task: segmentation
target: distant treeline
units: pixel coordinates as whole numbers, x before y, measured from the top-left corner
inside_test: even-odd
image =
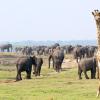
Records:
[[[81,45],[95,45],[93,46],[97,45],[97,44],[96,40],[74,40],[64,41],[58,40],[60,41],[48,41],[50,40],[46,41],[38,41],[28,40],[26,41],[12,42],[7,41],[5,42],[0,42],[0,44],[10,43],[14,45],[12,46],[27,46],[40,45],[44,45],[49,46],[54,44],[55,43],[59,43],[61,45],[78,45],[76,44]]]

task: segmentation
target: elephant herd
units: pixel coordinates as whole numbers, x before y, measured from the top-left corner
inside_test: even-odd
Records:
[[[26,78],[29,79],[31,78],[32,64],[33,66],[33,70],[34,72],[32,73],[36,75],[34,76],[40,76],[41,69],[43,62],[43,58],[34,56],[33,57],[29,56],[27,56],[23,58],[22,57],[17,60],[16,66],[17,70],[16,81],[22,80],[21,73],[21,72],[26,71],[26,75],[27,73]],[[52,49],[52,51],[49,56],[48,58],[49,62],[49,69],[50,67],[50,61],[52,58],[53,64],[54,71],[55,69],[57,73],[58,72],[62,69],[61,68],[64,58],[64,53],[62,49],[61,50],[60,46],[56,46],[56,47]]]
[[[78,63],[78,60],[81,60],[81,58],[86,58],[84,57],[88,58],[93,57],[97,49],[97,47],[95,46],[86,46],[84,47],[80,46],[76,46],[73,50],[74,57],[77,61]]]
[[[64,55],[67,54],[72,54],[73,56],[74,59],[75,57],[78,67],[78,73],[79,79],[82,79],[82,75],[81,77],[82,71],[84,74],[86,79],[90,79],[89,78],[87,74],[87,71],[91,71],[91,79],[95,79],[96,73],[96,69],[97,65],[96,62],[95,53],[97,49],[97,47],[95,46],[83,46],[79,45],[73,46],[71,45],[61,46],[57,43],[53,44],[55,45],[49,46],[35,46],[31,47],[27,46],[23,47],[18,47],[14,48],[13,47],[12,44],[9,44],[1,45],[0,48],[3,53],[6,49],[8,52],[11,51],[13,50],[11,49],[15,49],[12,51],[20,54],[25,55],[24,57],[20,57],[17,61],[16,65],[17,71],[16,80],[19,81],[17,80],[22,80],[21,73],[21,72],[26,71],[26,78],[29,79],[31,78],[31,73],[33,68],[33,74],[35,74],[35,76],[40,76],[42,64],[43,64],[43,60],[42,56],[40,57],[38,56],[43,55],[48,57],[48,65],[49,67],[47,68],[50,68],[51,62],[52,59],[52,64],[53,68],[56,72],[60,72],[62,69],[62,64],[64,59]],[[33,56],[34,55],[36,56]]]

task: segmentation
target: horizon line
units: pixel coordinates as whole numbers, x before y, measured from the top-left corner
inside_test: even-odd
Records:
[[[17,40],[13,41],[15,40],[9,41],[10,40],[4,41],[0,41],[1,42],[17,42],[30,41],[37,41],[35,42],[44,41],[44,42],[51,41],[56,41],[54,42],[59,41],[64,41],[62,42],[67,41],[96,41],[96,39],[76,39],[72,40]]]

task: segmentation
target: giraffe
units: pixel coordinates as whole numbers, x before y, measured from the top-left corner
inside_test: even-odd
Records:
[[[97,93],[97,98],[99,96],[100,92],[100,11],[98,10],[94,10],[92,13],[92,14],[94,17],[96,24],[97,37],[97,41],[98,49],[96,55],[96,60],[98,65],[97,70],[99,72],[97,72],[99,80],[99,85]]]

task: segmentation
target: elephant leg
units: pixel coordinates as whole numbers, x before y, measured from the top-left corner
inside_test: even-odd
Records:
[[[60,62],[60,67],[59,65],[60,72],[62,69],[62,62]]]
[[[36,76],[40,76],[39,73],[39,66],[37,66],[36,72]]]
[[[18,72],[16,76],[16,81],[19,81],[20,80]]]
[[[36,72],[36,66],[34,66],[33,69],[33,74],[37,73]]]
[[[94,74],[93,70],[91,70],[91,71],[91,79],[95,78],[94,77],[93,73]]]
[[[39,75],[38,74],[38,70],[37,65],[35,71],[35,76]]]
[[[9,52],[9,48],[8,47],[7,52]]]
[[[21,80],[22,80],[21,73],[21,71],[19,75],[20,79]]]
[[[86,71],[84,71],[85,78],[88,79],[89,79],[89,78]]]
[[[27,75],[26,76],[27,79],[31,79],[31,73],[28,71],[26,71]]]
[[[49,63],[49,67],[48,67],[50,70],[50,60]]]
[[[55,68],[56,72],[58,71],[57,66],[57,64],[55,64]]]
[[[59,68],[60,67],[56,66],[56,72],[59,72]]]
[[[60,63],[57,63],[56,66],[56,71],[59,72],[60,72]]]
[[[59,66],[60,66],[58,62],[56,65],[56,72],[59,72]]]
[[[4,49],[3,49],[0,51],[4,52]]]
[[[40,71],[38,69],[37,75],[40,76]]]
[[[54,62],[51,54],[48,59],[49,65],[48,69],[49,68],[50,70],[50,66],[51,58],[54,64]]]
[[[53,64],[52,62],[53,66],[53,69],[55,69],[55,64],[53,63],[55,63],[53,58],[52,57]]]
[[[82,71],[79,67],[78,70],[79,79],[82,79],[81,75]]]
[[[91,71],[91,79],[97,79],[95,77],[95,73],[93,69]]]
[[[40,76],[41,68],[41,67],[40,65],[38,72],[39,77]]]
[[[35,74],[36,77],[37,75],[37,71],[36,70],[34,74]]]
[[[57,72],[59,72],[59,65],[57,65],[56,68],[57,68]]]
[[[18,72],[16,77],[16,81],[22,80],[21,73],[22,72]]]
[[[54,64],[54,68],[52,69],[56,70],[56,62],[52,63]]]
[[[38,75],[40,76],[40,69]]]
[[[59,63],[58,66],[58,72],[62,71],[61,70],[61,63]]]
[[[32,66],[29,66],[28,70],[26,70],[27,76],[26,77],[27,79],[31,79],[31,74]]]

